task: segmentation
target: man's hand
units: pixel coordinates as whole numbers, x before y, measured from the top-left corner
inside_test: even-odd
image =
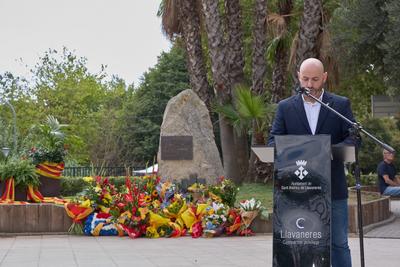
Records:
[[[396,176],[394,180],[391,180],[387,174],[383,175],[383,176],[385,183],[389,185],[390,186],[400,186],[400,181],[398,176]]]

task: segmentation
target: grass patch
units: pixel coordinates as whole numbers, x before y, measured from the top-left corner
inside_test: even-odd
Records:
[[[273,208],[273,187],[272,183],[270,184],[250,183],[246,183],[239,187],[239,191],[237,195],[237,203],[241,201],[242,200],[254,198],[261,201],[263,206],[267,208],[267,211],[271,213]]]

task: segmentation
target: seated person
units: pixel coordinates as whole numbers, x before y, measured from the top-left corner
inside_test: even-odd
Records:
[[[379,183],[380,190],[381,194],[391,196],[400,196],[400,177],[396,175],[396,171],[395,167],[393,163],[395,154],[383,149],[383,161],[378,164],[377,171]]]

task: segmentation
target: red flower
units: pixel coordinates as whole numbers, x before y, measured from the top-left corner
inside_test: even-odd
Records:
[[[119,202],[118,204],[117,202],[117,206],[121,211],[125,206],[127,204],[125,204],[121,202]]]
[[[249,236],[254,235],[254,232],[250,229],[245,229],[241,231],[240,234],[242,236]]]
[[[133,196],[130,194],[125,194],[124,197],[126,202],[130,203],[133,202]]]
[[[97,214],[97,218],[101,219],[100,218],[106,219],[112,216],[108,213],[100,212]]]
[[[137,208],[135,207],[132,208],[132,213],[133,215],[136,214],[137,210]]]
[[[202,236],[203,232],[203,228],[202,227],[201,222],[196,222],[198,223],[193,224],[192,229],[192,236],[193,238],[197,238],[201,236]]]

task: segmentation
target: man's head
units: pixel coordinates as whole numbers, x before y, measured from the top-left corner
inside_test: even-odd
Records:
[[[388,151],[384,149],[383,152],[383,157],[384,161],[388,163],[392,163],[394,160],[395,154]]]
[[[321,61],[315,58],[309,58],[304,60],[301,65],[298,73],[298,77],[301,87],[305,87],[309,89],[312,95],[318,98],[322,94],[322,89],[327,78],[327,72],[324,71],[324,67]]]

